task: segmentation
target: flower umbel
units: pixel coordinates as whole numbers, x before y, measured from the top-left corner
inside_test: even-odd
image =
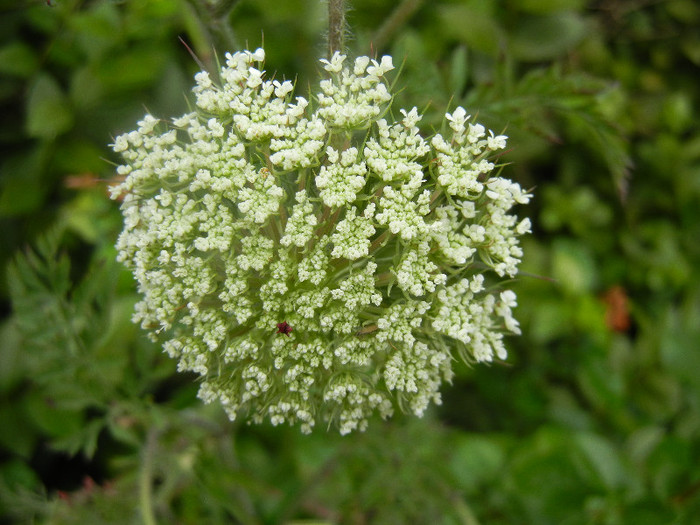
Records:
[[[251,421],[298,424],[307,433],[319,421],[335,422],[343,434],[366,427],[372,414],[389,417],[396,406],[420,416],[431,403],[440,404],[440,385],[452,378],[453,354],[471,362],[506,358],[503,335],[520,331],[511,311],[517,304],[515,294],[499,285],[499,277],[515,277],[522,253],[518,238],[530,230],[529,220],[518,221],[511,208],[531,198],[519,185],[495,174],[492,153],[505,147],[506,137],[488,133],[459,107],[446,116],[448,133],[427,139],[420,135],[418,109],[400,110],[401,118],[393,121],[385,75],[394,67],[390,56],[377,61],[362,56],[352,63],[340,53],[323,62],[327,75],[309,101],[293,94],[292,83],[267,80],[261,67],[265,54],[262,49],[229,54],[216,82],[205,71],[196,75],[196,110],[168,123],[146,114],[136,130],[116,138],[112,148],[125,159],[117,171],[125,180],[111,189],[113,197],[123,199],[124,228],[117,243],[120,260],[134,273],[142,298],[133,317],[178,363],[178,369],[193,371],[201,376],[199,395],[205,402],[220,401],[231,419],[246,413]]]

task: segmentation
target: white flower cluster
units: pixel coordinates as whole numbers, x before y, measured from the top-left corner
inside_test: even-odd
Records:
[[[349,65],[340,53],[323,62],[327,75],[310,101],[293,95],[292,83],[267,80],[261,66],[266,54],[260,49],[228,55],[215,81],[206,71],[196,75],[196,110],[168,123],[147,115],[136,130],[116,138],[112,148],[125,159],[118,171],[124,181],[111,189],[114,199],[121,199],[125,225],[118,241],[119,259],[132,270],[142,296],[133,318],[178,361],[178,367],[201,375],[200,397],[207,403],[218,399],[232,419],[244,413],[253,421],[299,424],[304,433],[321,421],[335,422],[343,434],[365,427],[373,414],[388,418],[396,406],[420,416],[431,403],[440,403],[440,385],[451,379],[454,354],[471,362],[506,358],[503,334],[520,332],[512,314],[516,294],[497,285],[500,276],[515,276],[522,253],[517,239],[531,229],[528,219],[519,221],[510,209],[531,197],[520,186],[493,173],[492,153],[504,147],[506,137],[489,134],[459,107],[446,117],[450,133],[426,139],[420,134],[418,109],[400,110],[400,119],[391,119],[391,97],[383,76],[394,67],[390,56],[377,61],[362,56]]]

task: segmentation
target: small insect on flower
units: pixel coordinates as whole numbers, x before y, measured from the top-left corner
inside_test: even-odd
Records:
[[[293,329],[285,320],[284,322],[280,323],[277,324],[277,333],[285,334],[285,335],[289,336]]]

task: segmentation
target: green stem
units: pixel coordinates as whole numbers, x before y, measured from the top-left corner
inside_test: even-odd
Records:
[[[140,510],[142,521],[144,525],[157,525],[153,508],[152,499],[152,479],[153,457],[156,441],[156,431],[152,429],[148,432],[139,481],[139,490]]]
[[[232,11],[236,6],[239,0],[221,0],[214,2],[199,0],[189,0],[182,5],[186,8],[185,23],[197,55],[205,65],[207,71],[215,71],[217,65],[212,53],[216,52],[233,51],[238,48],[238,43],[230,23],[230,16]]]
[[[372,39],[373,51],[376,53],[380,52],[387,44],[392,37],[408,20],[420,7],[424,0],[403,0],[394,10],[389,17],[376,32]]]
[[[333,56],[335,52],[343,52],[344,43],[345,21],[345,11],[344,0],[328,0],[329,10],[328,55],[329,60]]]

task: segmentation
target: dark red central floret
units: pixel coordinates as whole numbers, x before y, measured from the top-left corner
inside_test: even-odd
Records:
[[[284,322],[280,323],[277,324],[277,333],[285,334],[285,335],[289,336],[293,329],[285,320]]]

